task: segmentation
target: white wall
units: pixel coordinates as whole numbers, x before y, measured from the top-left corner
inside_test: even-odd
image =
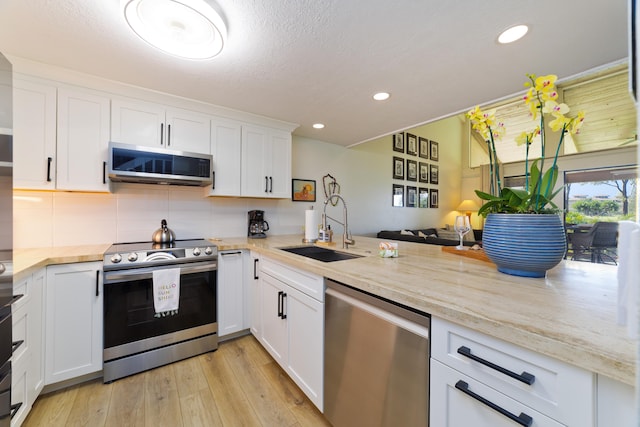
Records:
[[[392,153],[391,136],[350,148],[304,138],[293,137],[292,178],[317,180],[317,202],[313,203],[282,200],[205,197],[203,188],[112,183],[112,194],[64,192],[14,191],[14,248],[60,246],[149,240],[164,218],[179,239],[246,236],[247,210],[262,209],[271,228],[268,234],[303,234],[304,211],[312,205],[319,210],[323,209],[322,177],[328,173],[335,177],[341,186],[341,194],[348,203],[349,223],[352,233],[375,235],[379,230],[443,226],[447,220],[451,223],[452,210],[460,201],[460,168],[461,139],[451,123],[439,123],[415,129],[413,133],[438,141],[440,145],[440,183],[437,187],[440,191],[440,205],[439,209],[395,208],[391,207],[392,178]],[[338,219],[342,218],[342,207],[329,206],[327,213]],[[336,224],[334,228],[337,234],[342,234],[342,227]]]

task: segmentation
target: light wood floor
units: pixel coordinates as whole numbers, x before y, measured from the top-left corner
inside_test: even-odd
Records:
[[[41,396],[36,401],[23,426],[66,426],[172,426],[331,426],[322,415],[253,337],[249,335],[234,340],[221,343],[217,351],[205,354],[106,384],[99,379]]]

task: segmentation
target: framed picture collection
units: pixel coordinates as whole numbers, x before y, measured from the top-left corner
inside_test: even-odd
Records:
[[[392,177],[394,181],[392,187],[392,207],[426,208],[438,208],[439,202],[439,196],[437,186],[439,182],[439,143],[435,141],[407,132],[400,132],[392,135]]]

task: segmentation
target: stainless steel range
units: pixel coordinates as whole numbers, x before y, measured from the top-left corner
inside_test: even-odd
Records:
[[[147,242],[113,244],[104,255],[104,319],[103,370],[105,383],[139,372],[217,349],[218,345],[216,304],[217,292],[216,274],[217,270],[217,247],[204,239],[194,240],[180,240],[163,244]],[[154,301],[154,279],[161,270],[170,270],[163,273],[179,274],[177,310],[158,313]]]

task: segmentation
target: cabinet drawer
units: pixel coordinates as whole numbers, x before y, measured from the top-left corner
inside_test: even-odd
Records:
[[[526,424],[530,417],[531,427],[559,427],[563,425],[533,409],[431,358],[431,402],[430,425],[444,427],[510,427],[519,426],[518,422],[511,420],[509,416],[518,417]],[[506,411],[504,413],[498,412],[498,410]],[[488,406],[495,404],[495,408]]]
[[[432,321],[432,357],[441,362],[556,420],[569,425],[592,425],[594,420],[593,412],[594,396],[594,374],[558,360],[536,353],[497,339],[439,319],[435,318]],[[534,378],[530,385],[497,369],[502,368],[512,373],[526,377],[530,375]],[[477,357],[493,365],[493,367],[473,358]]]
[[[284,282],[307,295],[321,302],[324,302],[324,278],[320,276],[310,273],[292,268],[284,264],[265,258],[260,258],[260,269],[266,272],[272,276]]]
[[[26,354],[30,344],[29,329],[29,312],[25,306],[13,311],[12,318],[12,342],[24,341],[22,343],[15,351],[12,355],[12,361],[15,363],[20,361]]]

